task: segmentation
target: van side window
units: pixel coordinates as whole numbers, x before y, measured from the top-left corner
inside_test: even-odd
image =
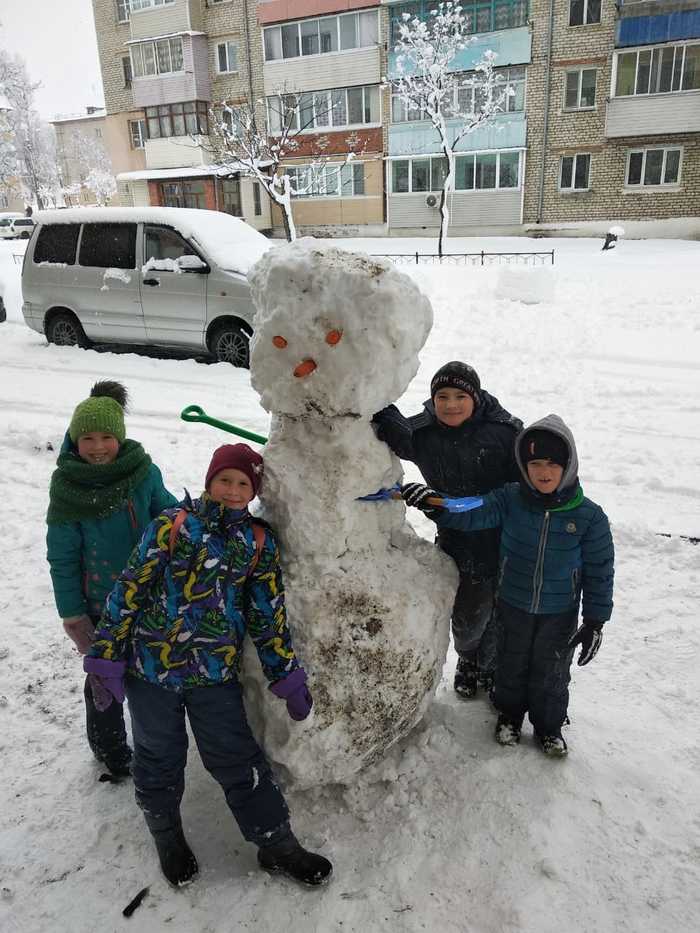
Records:
[[[175,260],[184,255],[198,255],[188,242],[172,229],[156,226],[146,226],[144,232],[145,242],[144,259],[145,263],[152,259],[158,260],[167,259]]]
[[[137,224],[127,223],[84,223],[78,263],[82,266],[105,268],[136,269],[135,250]]]
[[[45,224],[40,229],[34,251],[33,260],[35,264],[45,262],[75,265],[76,250],[80,228],[80,224]]]

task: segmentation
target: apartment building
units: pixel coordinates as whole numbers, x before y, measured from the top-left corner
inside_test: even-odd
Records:
[[[301,233],[373,235],[384,233],[383,156],[384,152],[379,0],[269,0],[257,4],[264,52],[263,73],[269,135],[280,134],[283,119],[292,127],[296,149],[283,163],[299,195],[293,200],[294,221]],[[275,226],[282,225],[278,210],[273,212]]]
[[[107,153],[105,142],[105,110],[97,107],[88,107],[85,114],[71,115],[60,115],[50,122],[54,129],[56,144],[56,154],[60,184],[64,192],[64,200],[67,206],[77,206],[96,203],[95,195],[84,185],[90,166],[90,160],[102,153]]]
[[[0,179],[0,212],[11,212],[24,213],[26,203],[23,196],[21,180],[17,177]],[[0,143],[12,143],[12,132],[8,116],[13,110],[4,95],[0,95]]]
[[[269,203],[259,184],[235,171],[212,165],[211,123],[220,119],[222,102],[237,103],[256,100],[262,90],[262,51],[256,19],[255,0],[92,0],[106,103],[106,139],[118,182],[121,205],[159,205],[222,210],[241,217],[260,230],[272,227]]]
[[[506,227],[514,228],[522,223],[527,131],[526,102],[526,73],[531,57],[532,31],[528,22],[528,0],[465,0],[460,4],[475,40],[455,56],[451,70],[468,75],[487,50],[495,51],[497,68],[502,78],[514,89],[505,110],[464,137],[457,146],[455,188],[450,198],[450,234],[455,235]],[[398,96],[392,94],[388,107],[386,177],[388,230],[393,234],[434,232],[440,224],[439,206],[445,167],[438,134],[419,111],[407,111]],[[399,28],[405,14],[427,21],[436,4],[433,0],[383,0],[387,41],[386,73],[389,80],[398,77],[396,45],[399,38]],[[459,124],[448,120],[448,129],[455,134]]]
[[[700,0],[537,0],[530,0],[534,26],[532,63],[528,70],[528,165],[526,175],[524,220],[527,225],[616,219],[637,220],[700,216]]]

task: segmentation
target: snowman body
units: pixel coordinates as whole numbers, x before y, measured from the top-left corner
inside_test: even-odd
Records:
[[[376,761],[420,720],[439,682],[448,642],[449,621],[458,575],[451,560],[406,524],[402,501],[366,502],[357,498],[400,482],[402,466],[386,445],[378,441],[370,424],[372,413],[400,396],[417,370],[419,351],[433,322],[430,304],[413,282],[390,266],[341,250],[320,250],[313,241],[303,240],[269,252],[252,271],[251,282],[257,309],[250,374],[264,406],[273,413],[270,437],[264,449],[263,515],[276,531],[284,573],[287,612],[295,650],[308,675],[314,706],[312,717],[301,725],[288,719],[284,704],[269,693],[251,651],[246,652],[243,671],[249,717],[279,773],[296,788],[352,781],[354,775]]]

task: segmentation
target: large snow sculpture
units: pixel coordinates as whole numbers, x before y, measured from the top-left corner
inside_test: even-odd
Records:
[[[251,356],[251,379],[265,408],[273,413],[270,437],[264,451],[263,514],[277,531],[285,574],[287,605],[296,649],[308,672],[315,704],[313,719],[303,727],[288,720],[284,706],[267,692],[253,652],[249,652],[244,674],[250,719],[281,775],[300,789],[323,783],[348,783],[357,772],[376,760],[420,720],[439,681],[447,646],[450,612],[458,578],[451,560],[407,526],[403,502],[360,502],[357,497],[391,486],[401,478],[401,464],[373,434],[371,414],[400,396],[418,369],[418,355],[432,324],[432,307],[413,281],[387,263],[337,249],[322,250],[312,239],[270,250],[251,271],[250,279],[257,310]]]

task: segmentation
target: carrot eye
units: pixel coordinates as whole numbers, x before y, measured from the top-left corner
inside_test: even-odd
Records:
[[[332,330],[326,335],[325,340],[329,345],[334,346],[338,344],[341,339],[343,335],[343,330]]]
[[[275,347],[282,349],[286,348],[288,344],[287,340],[283,337],[278,335],[273,337],[272,341]]]

